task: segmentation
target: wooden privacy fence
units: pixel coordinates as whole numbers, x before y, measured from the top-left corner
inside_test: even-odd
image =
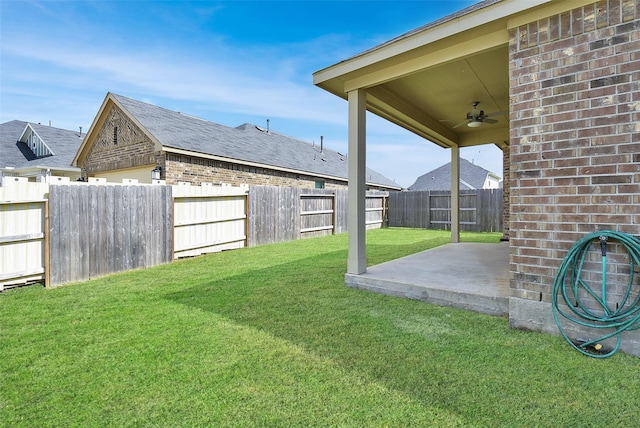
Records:
[[[394,227],[405,227],[439,229],[451,229],[451,195],[449,191],[411,191],[409,192],[394,192],[389,195],[389,214],[388,225]],[[481,189],[477,190],[460,190],[460,202],[459,206],[461,230],[484,232],[497,232],[503,230],[503,208],[502,189]]]
[[[51,286],[98,277],[114,272],[153,266],[171,261],[173,241],[172,226],[172,194],[170,186],[138,185],[90,185],[51,185],[49,193],[48,243],[49,264],[47,284]]]
[[[287,188],[271,186],[251,186],[249,190],[249,233],[248,242],[250,246],[254,246],[318,236],[347,232],[347,211],[348,191],[340,189],[332,190],[320,189]],[[386,225],[387,206],[388,192],[373,192],[367,192],[366,199],[366,216],[367,228],[378,228]]]
[[[347,191],[256,186],[250,188],[246,186],[137,185],[136,180],[127,180],[122,184],[107,184],[104,179],[90,179],[90,183],[79,183],[51,177],[52,184],[27,182],[25,178],[6,177],[0,188],[0,289],[33,282],[44,282],[47,287],[98,277],[109,273],[166,263],[176,258],[193,256],[205,253],[345,232],[347,217]],[[372,192],[367,195],[367,228],[382,227],[385,223],[388,192]]]

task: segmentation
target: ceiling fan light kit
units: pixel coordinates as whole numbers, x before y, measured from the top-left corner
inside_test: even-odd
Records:
[[[480,102],[476,101],[472,103],[473,109],[467,113],[466,120],[454,126],[453,125],[453,129],[465,124],[471,128],[476,128],[480,126],[484,123],[488,123],[490,124],[497,123],[497,120],[489,118],[493,116],[501,115],[507,113],[503,111],[485,114],[483,110],[478,110],[477,107]]]

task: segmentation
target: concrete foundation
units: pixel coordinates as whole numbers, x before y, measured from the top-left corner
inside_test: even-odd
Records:
[[[553,310],[550,303],[511,297],[509,300],[509,318],[510,326],[514,328],[546,333],[548,334],[561,335],[553,314]],[[560,316],[561,324],[566,334],[573,340],[582,339],[590,340],[602,336],[611,330],[600,330],[596,331],[578,325]],[[640,329],[622,333],[622,340],[620,351],[635,356],[640,356]],[[617,341],[613,338],[602,343],[605,349],[612,349]]]
[[[364,274],[357,275],[347,274],[345,280],[347,286],[368,290],[380,293],[466,309],[497,316],[508,316],[509,305],[508,242],[497,244],[459,243],[446,245],[368,268]]]

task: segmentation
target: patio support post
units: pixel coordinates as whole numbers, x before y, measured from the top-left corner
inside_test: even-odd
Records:
[[[347,273],[359,275],[366,272],[366,213],[365,208],[366,188],[366,92],[362,88],[348,92],[348,219],[348,250]]]
[[[460,215],[459,207],[460,197],[460,193],[459,189],[460,185],[459,156],[460,158],[459,147],[456,145],[451,147],[451,243],[459,243]]]

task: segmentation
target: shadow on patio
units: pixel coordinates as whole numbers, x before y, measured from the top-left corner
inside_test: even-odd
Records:
[[[429,302],[434,304],[451,306],[497,316],[508,316],[510,286],[509,285],[509,242],[502,242],[498,244],[464,243],[449,244],[367,268],[366,273],[360,275],[346,274],[345,281],[347,286],[385,294]]]

